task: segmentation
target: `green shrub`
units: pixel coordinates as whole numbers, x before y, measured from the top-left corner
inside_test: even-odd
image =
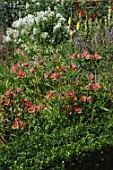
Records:
[[[4,37],[4,41],[3,48],[0,49],[3,54],[3,59],[0,60],[0,99],[1,145],[1,155],[0,162],[2,170],[18,170],[29,169],[67,170],[76,169],[74,170],[99,169],[112,170],[112,154],[108,151],[113,148],[113,114],[113,107],[112,68],[113,68],[112,55],[113,50],[112,43],[113,30],[111,23],[107,24],[112,11],[105,22],[105,30],[101,30],[101,20],[97,18],[95,23],[85,16],[77,18],[72,14],[72,1],[65,1],[62,6],[57,0],[50,4],[50,1],[45,1],[48,3],[42,4],[40,0],[36,0],[39,6],[37,14],[28,3],[36,2],[34,1],[23,2],[23,7],[26,3],[26,8],[22,17],[12,23],[13,28],[8,28]],[[73,26],[78,20],[81,24],[77,30]],[[68,17],[72,18],[72,23],[68,23]],[[98,35],[99,41],[95,40],[95,34]],[[70,38],[71,42],[66,40]],[[9,47],[6,49],[6,44]],[[63,6],[65,6],[64,11]],[[55,8],[53,13],[54,6]]]
[[[41,170],[42,169],[60,170],[58,169],[67,170],[72,168],[76,170],[80,170],[81,169],[86,170],[87,168],[92,169],[96,169],[96,170],[100,168],[102,170],[103,165],[105,165],[105,170],[111,170],[113,165],[107,165],[111,160],[109,159],[113,158],[113,153],[108,149],[113,147],[113,138],[112,140],[113,132],[112,133],[113,125],[113,118],[108,117],[105,115],[102,121],[97,120],[94,124],[80,123],[72,124],[71,121],[69,126],[65,128],[62,127],[62,122],[58,124],[57,119],[54,123],[55,127],[54,126],[53,130],[46,129],[46,125],[42,126],[37,122],[37,128],[29,133],[24,133],[21,137],[17,138],[18,137],[12,137],[12,141],[5,145],[1,147],[1,156],[0,161],[2,170],[9,169],[11,170],[16,169],[20,170],[21,169],[33,169],[33,170],[37,169]],[[49,122],[46,123],[50,126]]]

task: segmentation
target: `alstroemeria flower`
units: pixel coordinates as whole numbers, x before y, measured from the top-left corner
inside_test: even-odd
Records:
[[[75,109],[75,113],[76,111],[79,115],[80,114],[82,113],[82,109],[78,107],[76,108]]]
[[[26,73],[23,71],[21,70],[17,72],[16,77],[19,78],[26,78]]]
[[[36,107],[34,106],[29,107],[27,110],[29,113],[35,113],[36,111]]]
[[[0,104],[3,106],[8,106],[10,104],[10,100],[8,99],[3,99],[2,103]]]

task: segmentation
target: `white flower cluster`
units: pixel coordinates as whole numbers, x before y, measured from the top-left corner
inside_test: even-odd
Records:
[[[49,37],[50,40],[49,41],[53,42],[54,40],[51,41],[51,38],[55,37],[54,34],[58,34],[58,31],[61,31],[61,27],[64,32],[68,29],[65,23],[66,19],[59,13],[57,13],[49,9],[46,11],[41,11],[36,13],[36,15],[33,15],[29,14],[25,17],[24,18],[20,18],[17,20],[13,22],[12,27],[13,28],[9,28],[6,32],[6,36],[4,37],[4,41],[9,42],[9,41],[18,42],[22,42],[22,38],[23,39],[31,35],[32,33],[33,37],[38,35],[39,38],[45,39]],[[51,33],[50,31],[51,29]]]
[[[13,22],[12,26],[13,28],[17,28],[24,27],[26,24],[28,27],[33,25],[34,23],[34,15],[28,14],[29,15],[24,18],[19,18],[19,20]]]

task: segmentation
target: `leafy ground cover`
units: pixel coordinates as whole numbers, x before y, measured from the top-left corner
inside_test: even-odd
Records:
[[[66,2],[62,1],[56,1],[51,4],[48,0],[44,5],[39,0],[27,2],[25,13],[20,13],[21,17],[17,20],[12,22],[11,27],[7,27],[0,52],[1,56],[0,63],[0,110],[1,132],[1,155],[0,162],[3,170],[10,169],[40,169],[49,169],[64,170],[73,169],[77,170],[84,169],[99,169],[112,170],[113,166],[111,160],[113,156],[110,151],[113,147],[113,94],[113,44],[113,20],[112,1],[106,3],[105,7],[104,16],[100,12],[103,4],[95,2],[92,5],[91,2],[82,4],[74,3],[71,1]],[[34,1],[38,7],[36,11],[33,5]]]

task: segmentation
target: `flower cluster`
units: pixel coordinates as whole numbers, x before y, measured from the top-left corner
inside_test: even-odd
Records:
[[[26,125],[24,121],[20,120],[20,118],[15,118],[14,123],[13,121],[12,129],[20,129],[18,128],[23,129],[24,129]]]
[[[96,92],[98,90],[102,89],[102,85],[101,87],[100,83],[96,82],[98,83],[91,84],[91,83],[87,85],[86,86],[88,90],[92,90]]]
[[[97,54],[95,53],[94,55],[89,53],[86,49],[83,53],[79,53],[78,55],[75,53],[74,52],[71,56],[71,58],[85,58],[87,60],[92,59],[95,60],[93,59],[98,59],[98,60],[102,59],[102,55]]]
[[[54,12],[49,9],[50,10],[45,11],[41,11],[36,13],[35,15],[29,14],[25,17],[24,18],[20,18],[12,23],[12,28],[8,28],[6,31],[6,36],[4,36],[4,41],[7,42],[12,42],[12,41],[17,44],[24,43],[26,39],[26,38],[31,39],[31,35],[34,42],[35,38],[39,41],[39,44],[42,41],[46,43],[53,43],[60,40],[60,41],[68,38],[68,28],[65,23],[66,23],[66,19],[59,13]]]

